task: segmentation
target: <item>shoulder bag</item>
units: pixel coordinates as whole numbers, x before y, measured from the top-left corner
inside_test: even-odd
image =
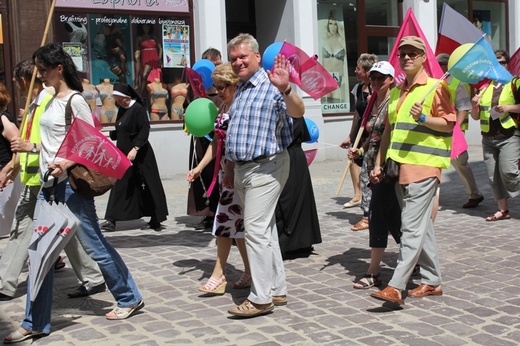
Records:
[[[90,168],[80,164],[75,164],[67,170],[69,182],[74,191],[88,197],[93,197],[102,195],[111,189],[116,181],[115,178],[108,177]],[[72,121],[72,112],[71,101],[74,96],[80,93],[74,93],[69,99],[66,105],[65,112],[66,127],[69,128]]]
[[[383,178],[386,184],[394,184],[398,181],[399,175],[399,170],[400,168],[399,163],[390,158],[388,158],[384,166],[383,171],[384,176]]]

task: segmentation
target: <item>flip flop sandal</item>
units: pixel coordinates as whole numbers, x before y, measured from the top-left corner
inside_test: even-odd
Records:
[[[378,280],[379,275],[365,274],[361,279],[355,282],[353,287],[356,289],[367,289],[376,286],[378,286],[382,283]],[[366,282],[361,280],[364,279],[366,280]],[[358,286],[355,285],[360,285]]]
[[[487,221],[494,221],[510,219],[511,217],[509,213],[509,210],[499,210],[494,214],[490,216],[485,219]]]
[[[109,313],[105,315],[106,319],[111,320],[121,320],[129,318],[129,317],[137,311],[143,308],[145,304],[143,300],[141,300],[141,301],[132,307],[128,311],[127,309],[129,308],[123,308],[117,307],[114,309]],[[113,317],[108,315],[113,314]]]

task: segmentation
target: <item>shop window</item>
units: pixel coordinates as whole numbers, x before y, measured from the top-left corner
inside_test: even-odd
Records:
[[[473,1],[472,19],[474,24],[486,34],[492,43],[493,49],[506,49],[507,47],[506,27],[507,23],[506,18],[506,3],[501,2],[481,1]]]
[[[318,7],[319,61],[334,77],[339,85],[339,89],[322,98],[322,114],[328,114],[353,112],[353,102],[354,96],[350,93],[357,81],[355,71],[360,53],[367,53],[376,54],[382,60],[388,59],[389,54],[395,42],[395,38],[399,29],[399,9],[398,2],[390,0],[368,0],[364,1],[346,0],[318,0]]]
[[[332,75],[338,84],[339,88],[321,99],[323,113],[346,113],[351,111],[350,90],[353,86],[351,76],[354,76],[354,71],[358,54],[357,49],[357,16],[356,1],[318,1],[318,23],[319,45],[318,57],[320,62]]]
[[[506,12],[507,2],[499,0],[489,1],[477,1],[469,0],[465,1],[455,0],[449,0],[445,1],[437,1],[438,23],[439,25],[442,14],[443,3],[445,3],[464,16],[485,33],[491,42],[494,49],[506,49],[507,45],[506,18]],[[470,8],[472,9],[470,14]]]
[[[111,94],[113,86],[116,82],[127,83],[134,87],[148,109],[151,121],[182,120],[183,102],[186,96],[187,80],[185,68],[190,66],[192,47],[192,33],[189,16],[159,15],[133,12],[128,14],[110,13],[85,13],[62,10],[55,17],[55,38],[71,56],[83,79],[84,85],[84,95],[94,114],[105,124],[114,123],[117,112],[117,106]]]

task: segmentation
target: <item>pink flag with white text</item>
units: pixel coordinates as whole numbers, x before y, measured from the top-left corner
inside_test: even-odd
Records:
[[[315,56],[311,58],[301,49],[287,42],[284,42],[280,50],[279,54],[284,55],[287,60],[291,63],[290,76],[290,81],[298,85],[304,91],[316,100],[330,93],[338,88],[338,83],[333,77],[317,60]]]
[[[121,179],[128,168],[132,165],[130,160],[107,138],[97,130],[93,126],[81,119],[76,118],[70,127],[56,156],[65,159],[70,160],[88,167],[106,176]]]
[[[395,81],[397,85],[405,79],[405,73],[401,70],[398,56],[397,58],[399,44],[402,38],[406,36],[416,36],[421,38],[425,42],[427,59],[424,68],[430,77],[435,78],[439,78],[444,74],[430,46],[411,9],[408,9],[402,25],[397,37],[396,42],[390,54],[388,61],[391,63],[395,70]]]

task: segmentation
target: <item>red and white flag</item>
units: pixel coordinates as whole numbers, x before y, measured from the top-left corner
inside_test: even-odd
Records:
[[[304,91],[316,100],[330,93],[338,88],[338,83],[332,76],[317,60],[315,56],[311,58],[301,49],[287,42],[284,42],[280,50],[279,54],[284,55],[291,64],[290,75],[290,81],[298,85]]]
[[[408,9],[402,25],[397,37],[396,42],[390,54],[389,61],[395,69],[395,79],[397,85],[405,79],[405,73],[401,70],[398,57],[397,58],[399,44],[402,38],[406,36],[416,36],[421,38],[425,43],[427,59],[424,68],[430,77],[435,78],[439,78],[444,74],[430,46],[411,9]]]
[[[484,32],[479,29],[468,20],[468,19],[445,3],[444,2],[439,28],[439,32],[435,55],[443,53],[451,54],[458,47],[463,44],[470,43],[474,43],[484,35]]]
[[[130,160],[107,138],[97,130],[93,126],[81,119],[76,118],[70,127],[61,146],[56,155],[58,157],[65,159],[70,160],[88,167],[106,176],[121,179],[128,168],[132,165]]]
[[[194,94],[194,98],[205,97],[206,97],[206,92],[204,86],[202,77],[194,70],[188,67],[185,67],[185,68],[189,83],[192,89]]]
[[[520,77],[520,48],[519,48],[511,55],[509,63],[508,62],[509,71],[513,76]]]

